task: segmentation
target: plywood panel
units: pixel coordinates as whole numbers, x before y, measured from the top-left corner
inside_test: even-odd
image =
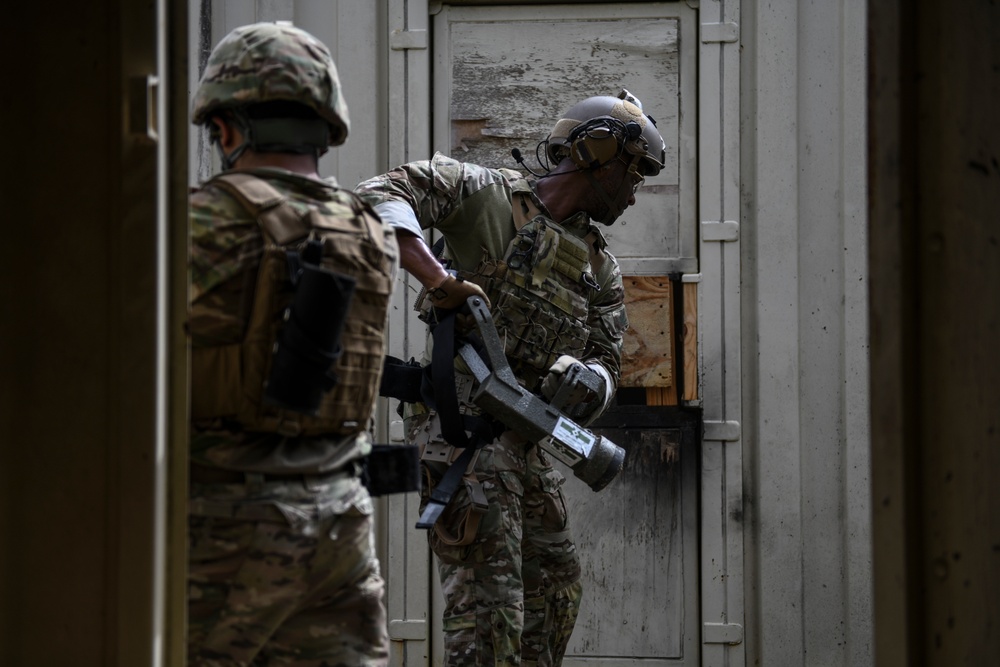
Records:
[[[683,288],[683,330],[682,334],[683,342],[683,401],[695,401],[699,399],[698,382],[699,378],[698,371],[698,288],[696,283],[684,283]]]
[[[624,336],[621,387],[648,387],[665,388],[674,386],[674,355],[672,282],[668,277],[629,277],[624,277],[626,307],[629,320],[629,327]]]

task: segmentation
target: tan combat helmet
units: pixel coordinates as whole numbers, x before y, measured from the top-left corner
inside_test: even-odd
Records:
[[[652,118],[643,112],[641,102],[624,88],[617,96],[597,96],[588,98],[571,107],[555,125],[546,142],[546,155],[552,167],[566,157],[571,157],[580,169],[596,168],[619,156],[631,156],[633,162],[642,166],[643,176],[656,175],[663,167],[665,160],[664,142]]]
[[[324,152],[329,147],[345,143],[349,130],[349,118],[336,67],[328,48],[310,34],[285,22],[253,24],[237,28],[228,34],[211,53],[193,102],[192,122],[197,125],[207,124],[215,112],[230,111],[243,130],[249,130],[248,144],[258,150],[290,150],[294,152]],[[308,118],[250,118],[246,112],[275,102],[294,102],[312,110],[320,118],[310,123]],[[228,158],[235,160],[236,152]]]

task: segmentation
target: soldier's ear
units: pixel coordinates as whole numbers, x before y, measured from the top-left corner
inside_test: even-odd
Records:
[[[224,152],[228,154],[234,150],[242,144],[243,140],[242,134],[232,121],[228,118],[219,115],[215,115],[210,118],[210,136],[213,141],[217,141]]]

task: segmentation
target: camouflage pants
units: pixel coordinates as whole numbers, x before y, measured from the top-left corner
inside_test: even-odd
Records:
[[[508,665],[543,666],[560,665],[578,614],[582,592],[580,565],[567,523],[566,503],[560,487],[565,480],[537,447],[509,432],[496,441],[480,450],[473,467],[489,505],[480,519],[474,540],[464,546],[449,544],[449,538],[460,536],[471,501],[468,488],[460,487],[429,536],[430,546],[439,559],[439,573],[445,600],[443,619],[445,664],[452,667]],[[428,463],[429,474],[434,479],[443,474],[443,464]]]
[[[371,527],[372,501],[353,473],[316,485],[296,481],[264,484],[251,490],[242,485],[192,485],[189,509],[188,665],[192,667],[222,667],[276,665],[303,667],[350,667],[387,665],[388,651],[383,583],[375,555]]]

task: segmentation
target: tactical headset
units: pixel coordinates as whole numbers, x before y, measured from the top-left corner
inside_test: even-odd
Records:
[[[639,139],[641,144],[642,128],[636,121],[625,122],[610,116],[601,116],[585,122],[572,130],[567,138],[569,145],[569,155],[579,169],[593,169],[604,165],[619,156]],[[635,145],[633,150],[627,150],[631,155],[645,156],[645,145]]]

